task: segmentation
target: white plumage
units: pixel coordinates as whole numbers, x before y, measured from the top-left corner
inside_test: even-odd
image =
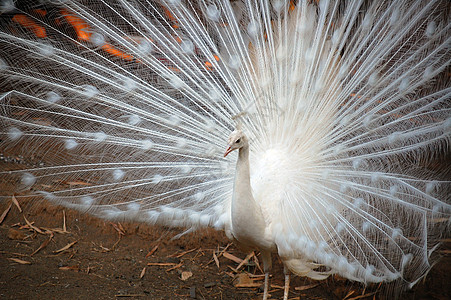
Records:
[[[0,98],[1,150],[7,153],[24,155],[27,167],[0,171],[0,175],[23,189],[30,189],[50,201],[104,218],[119,220],[125,219],[192,230],[207,226],[223,230],[242,245],[262,251],[266,267],[270,266],[270,252],[277,252],[290,272],[318,279],[336,273],[353,280],[364,282],[398,281],[404,288],[414,285],[431,267],[429,257],[440,236],[450,232],[449,177],[427,169],[429,161],[449,151],[451,122],[450,111],[451,89],[449,71],[451,56],[450,16],[446,1],[248,1],[91,1],[86,3],[68,0],[44,6],[51,13],[43,16],[34,6],[16,7],[8,0],[2,6],[0,67],[3,93]],[[228,145],[241,154],[222,156],[229,134],[239,124],[243,132],[234,131]],[[238,138],[241,148],[232,146]]]

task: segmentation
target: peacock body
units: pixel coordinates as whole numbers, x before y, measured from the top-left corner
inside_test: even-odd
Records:
[[[128,1],[66,1],[21,6],[5,0],[2,6],[0,66],[1,74],[0,151],[22,155],[27,165],[0,171],[0,176],[16,185],[19,191],[29,190],[54,203],[112,220],[129,220],[193,230],[203,227],[215,227],[242,244],[266,253],[277,252],[290,272],[320,280],[334,273],[361,282],[399,281],[405,287],[411,287],[431,268],[430,255],[440,237],[449,233],[451,207],[449,201],[449,166],[442,167],[448,174],[427,169],[433,159],[449,152],[451,123],[450,104],[451,19],[446,1]],[[241,159],[242,148],[223,158],[228,136],[237,126],[247,144],[247,158]]]

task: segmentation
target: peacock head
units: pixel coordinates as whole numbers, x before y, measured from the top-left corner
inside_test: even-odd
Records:
[[[245,134],[240,130],[234,130],[230,135],[228,141],[228,145],[226,150],[224,154],[224,158],[225,157],[231,152],[237,149],[239,149],[243,147],[248,144],[247,138]]]

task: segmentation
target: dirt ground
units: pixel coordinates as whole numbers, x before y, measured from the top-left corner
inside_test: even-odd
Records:
[[[240,263],[247,256],[230,243],[223,233],[211,230],[186,235],[178,239],[170,239],[178,232],[140,224],[126,224],[105,222],[74,211],[52,206],[33,198],[17,198],[17,206],[11,198],[0,201],[0,299],[223,299],[261,299],[263,278],[258,261],[259,255],[249,257],[248,262]],[[320,282],[298,277],[292,279],[289,299],[388,299],[384,286],[375,285],[366,287],[343,279],[337,276],[332,276],[328,279]],[[445,241],[445,246],[439,250],[442,257],[425,279],[413,289],[402,294],[400,299],[451,299],[451,258],[449,241]],[[273,256],[275,263],[272,274],[270,295],[272,299],[282,299],[283,274],[280,262]]]

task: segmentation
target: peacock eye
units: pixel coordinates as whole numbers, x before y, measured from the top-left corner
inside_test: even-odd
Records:
[[[237,139],[235,143],[238,143],[236,144],[240,143],[241,139],[238,139],[238,141]]]

